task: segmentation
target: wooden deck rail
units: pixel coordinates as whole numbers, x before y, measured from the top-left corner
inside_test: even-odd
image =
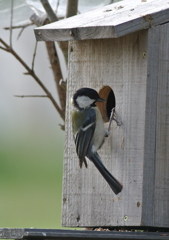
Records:
[[[0,239],[40,239],[44,240],[51,239],[65,240],[72,239],[80,240],[84,239],[91,240],[97,239],[101,240],[102,239],[107,240],[105,239],[128,240],[130,239],[135,240],[150,240],[150,239],[154,240],[158,240],[169,239],[169,232],[145,232],[137,231],[139,232],[131,231],[124,232],[120,231],[98,231],[76,230],[67,230],[61,229],[63,230],[55,229],[43,229],[29,228],[31,229],[25,228],[1,228],[0,231]]]

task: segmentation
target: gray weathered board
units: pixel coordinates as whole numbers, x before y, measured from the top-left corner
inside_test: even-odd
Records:
[[[66,129],[65,142],[64,180],[63,185],[63,207],[62,220],[63,226],[146,226],[169,227],[169,152],[168,148],[169,140],[169,97],[168,86],[169,54],[168,40],[169,38],[169,23],[146,30],[144,30],[116,39],[71,41],[69,49],[69,73],[68,80]],[[113,89],[116,99],[116,107],[117,111],[121,117],[123,125],[119,127],[113,122],[112,132],[99,153],[105,164],[112,173],[123,185],[123,190],[119,195],[115,195],[90,161],[88,169],[79,169],[78,161],[75,150],[71,129],[70,107],[69,100],[72,95],[78,88],[86,86],[94,88],[97,90],[101,89],[103,85],[108,85]]]
[[[107,240],[105,239],[131,240],[129,239],[136,240],[138,239],[143,240],[168,240],[169,238],[169,233],[167,232],[141,232],[130,231],[126,232],[120,231],[92,231],[80,230],[49,229],[43,229],[29,228],[31,229],[25,228],[1,228],[0,231],[0,239],[29,239],[50,240],[48,239],[69,240],[73,239],[80,240],[84,239],[91,240],[97,239],[102,240],[102,239]]]
[[[36,37],[38,41],[61,41],[72,40],[76,39],[79,40],[87,39],[110,38],[116,38],[139,30],[144,29],[161,24],[161,23],[169,21],[169,2],[165,0],[148,0],[144,1],[138,0],[130,1],[132,0],[125,0],[127,1],[122,1],[91,11],[60,21],[43,26],[36,29],[35,30]]]

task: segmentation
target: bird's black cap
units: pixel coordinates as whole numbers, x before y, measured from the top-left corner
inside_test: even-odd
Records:
[[[100,102],[104,102],[105,100],[100,97],[96,90],[95,90],[91,88],[80,88],[80,89],[76,91],[73,97],[73,99],[74,103],[77,98],[78,97],[82,96],[86,96],[90,98],[90,99],[94,99],[97,103],[97,101]]]

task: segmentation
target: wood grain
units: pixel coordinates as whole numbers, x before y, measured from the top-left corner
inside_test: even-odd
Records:
[[[142,217],[141,224],[144,226],[157,226],[154,221],[154,203],[155,197],[154,193],[155,175],[155,170],[156,148],[156,133],[157,111],[157,97],[158,81],[159,53],[160,31],[160,26],[155,27],[157,28],[149,29],[148,34],[147,40],[148,42],[148,46],[146,54],[147,62],[147,69],[145,69],[147,76],[146,99],[146,106],[140,111],[145,111],[145,118],[144,141],[144,154],[143,177],[143,182],[142,203]]]
[[[53,229],[45,229],[29,228],[23,229],[25,228],[1,228],[0,231],[0,239],[42,239],[40,240],[56,239],[61,240],[59,239],[65,240],[74,239],[78,240],[85,239],[91,240],[98,239],[102,240],[103,239],[116,239],[123,240],[123,239],[127,240],[131,239],[136,240],[138,239],[143,240],[163,240],[169,239],[169,233],[167,232],[133,232],[127,231],[129,232],[115,231],[97,231],[75,230]]]
[[[146,91],[147,73],[147,58],[145,58],[143,53],[147,51],[147,29],[139,32],[122,37],[118,39],[71,41],[69,49],[69,73],[68,80],[66,128],[65,145],[64,175],[63,190],[63,203],[62,222],[63,226],[129,226],[133,225],[137,226],[141,226],[143,179],[144,151],[145,123]],[[114,122],[111,135],[106,141],[102,149],[99,153],[105,165],[110,171],[123,185],[123,190],[117,197],[111,190],[92,163],[90,161],[88,169],[83,168],[79,169],[78,161],[75,150],[72,134],[70,113],[71,109],[69,100],[75,91],[82,86],[91,87],[97,90],[101,89],[104,85],[108,85],[113,89],[116,99],[116,105],[117,111],[122,120],[123,125],[118,128]]]
[[[126,1],[116,3],[91,11],[66,19],[50,24],[35,29],[35,33],[37,41],[57,41],[78,40],[108,38],[115,38],[138,31],[144,29],[151,28],[169,21],[169,2],[162,0],[156,0],[138,1],[124,0]]]
[[[169,53],[168,43],[169,35],[169,23],[132,34],[116,39],[74,41],[70,43],[69,64],[68,99],[69,99],[78,88],[86,86],[100,90],[104,85],[108,85],[114,90],[116,101],[116,109],[122,120],[123,125],[118,128],[114,122],[111,135],[106,141],[100,153],[102,159],[105,164],[112,173],[123,185],[123,191],[116,197],[91,163],[89,163],[89,168],[80,170],[79,168],[71,131],[70,106],[68,101],[67,108],[67,120],[65,154],[64,181],[63,188],[63,216],[62,218],[63,226],[87,226],[91,227],[100,226],[138,226],[161,227],[169,227],[169,218],[168,214],[169,210],[169,152],[168,148],[169,142],[169,89],[168,91]]]
[[[168,215],[169,209],[169,48],[168,44],[169,34],[169,23],[160,26],[160,32],[159,34],[160,38],[160,42],[158,56],[159,60],[158,77],[157,105],[156,133],[156,153],[155,172],[154,195],[154,225],[163,226],[169,227],[169,213]]]

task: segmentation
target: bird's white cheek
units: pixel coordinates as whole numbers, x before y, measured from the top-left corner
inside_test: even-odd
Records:
[[[93,105],[93,102],[96,100],[92,99],[88,98],[90,97],[84,96],[81,96],[77,97],[76,101],[78,106],[81,108],[85,108],[84,109],[89,107],[92,103]]]

